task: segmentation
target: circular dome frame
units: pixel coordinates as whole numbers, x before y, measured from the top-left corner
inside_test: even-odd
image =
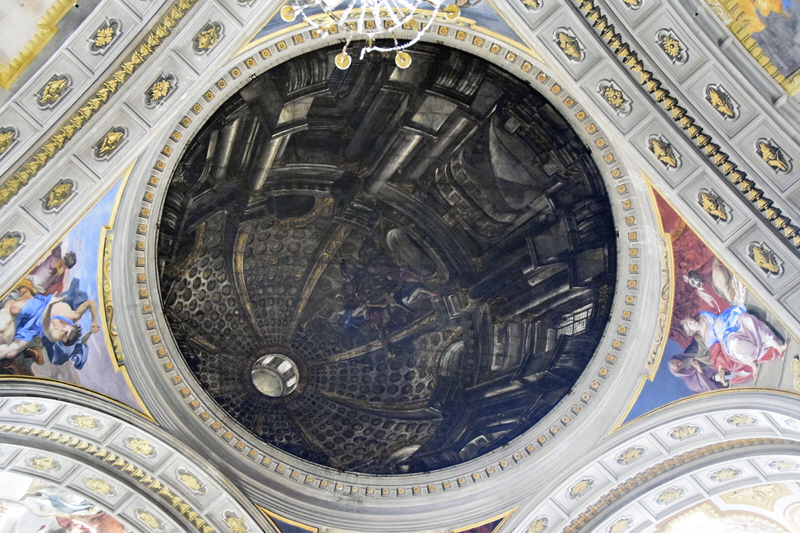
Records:
[[[593,427],[599,412],[617,412],[608,391],[625,383],[632,394],[637,384],[622,379],[626,370],[641,374],[641,354],[652,354],[664,325],[648,318],[661,312],[665,257],[657,244],[658,236],[646,232],[656,224],[646,188],[640,180],[630,180],[620,160],[625,153],[616,149],[601,117],[596,117],[528,50],[457,23],[441,23],[435,40],[485,59],[529,83],[563,114],[589,148],[605,181],[619,232],[617,265],[619,282],[607,329],[594,356],[569,395],[537,425],[504,447],[457,466],[422,474],[378,476],[340,472],[303,461],[257,441],[241,428],[226,421],[226,416],[206,398],[179,355],[159,307],[155,260],[156,224],[170,176],[186,144],[223,101],[255,76],[296,55],[335,43],[335,36],[315,37],[302,24],[220,63],[215,77],[190,91],[186,111],[164,126],[163,143],[155,143],[131,174],[118,215],[112,270],[114,304],[142,312],[116,316],[119,338],[127,349],[132,378],[153,415],[163,425],[191,434],[206,434],[208,441],[198,440],[210,456],[219,455],[219,467],[242,478],[242,487],[255,501],[298,520],[314,521],[318,508],[325,508],[331,526],[368,531],[385,531],[387,526],[397,529],[395,514],[400,511],[410,517],[402,526],[404,532],[443,526],[442,515],[432,518],[438,509],[458,510],[464,522],[506,510],[507,503],[536,493],[536,487],[525,481],[533,472],[555,471],[585,444],[567,453],[553,445],[570,435],[575,443]],[[488,496],[480,509],[470,503],[478,491]],[[137,278],[128,277],[128,264],[137,264]],[[362,511],[357,520],[351,511],[356,503]]]

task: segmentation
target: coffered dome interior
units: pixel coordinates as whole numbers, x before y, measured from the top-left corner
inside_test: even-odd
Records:
[[[306,461],[342,470],[376,474],[424,472],[459,464],[494,450],[531,428],[568,393],[595,352],[608,318],[616,283],[616,236],[605,184],[587,148],[564,118],[531,86],[482,59],[441,45],[419,44],[410,51],[413,61],[408,69],[397,68],[392,57],[370,54],[342,72],[332,62],[340,48],[323,49],[294,58],[255,78],[220,107],[189,144],[171,181],[160,222],[158,249],[163,309],[186,363],[209,396],[237,423],[265,442]]]

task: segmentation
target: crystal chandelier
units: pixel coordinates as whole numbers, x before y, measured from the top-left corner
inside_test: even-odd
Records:
[[[367,46],[361,49],[360,58],[371,51],[388,52],[396,52],[395,62],[399,68],[407,68],[411,63],[411,56],[404,50],[419,41],[439,16],[448,21],[456,20],[460,14],[460,8],[454,4],[442,6],[445,0],[294,0],[281,9],[281,16],[286,23],[295,20],[298,15],[310,26],[320,32],[324,36],[338,30],[348,33],[348,37],[341,53],[336,56],[335,63],[339,69],[347,69],[351,63],[351,58],[347,52],[347,48],[354,37],[367,39]],[[394,33],[401,30],[410,31],[415,33],[411,39],[400,43]],[[376,45],[376,39],[389,37],[394,41],[393,45]]]

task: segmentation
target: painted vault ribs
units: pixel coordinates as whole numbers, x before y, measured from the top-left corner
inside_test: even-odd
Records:
[[[614,281],[612,224],[600,177],[581,141],[542,97],[475,57],[430,45],[417,45],[433,58],[430,73],[418,72],[403,91],[386,99],[366,95],[366,71],[382,68],[385,58],[366,56],[364,72],[343,79],[329,67],[329,49],[311,53],[277,67],[230,98],[191,143],[167,196],[198,199],[187,203],[169,201],[161,225],[160,253],[165,263],[161,285],[166,314],[184,357],[208,395],[256,436],[299,457],[328,466],[370,473],[419,472],[454,464],[486,452],[526,430],[556,403],[590,358],[609,313]],[[500,89],[488,100],[473,98],[487,82]],[[468,85],[455,84],[455,69],[472,73]],[[246,110],[254,106],[276,111],[265,118]],[[218,139],[207,163],[196,155],[209,153],[211,139]],[[314,85],[323,89],[309,97],[304,88]],[[398,104],[407,110],[400,114],[389,111]],[[505,413],[501,426],[496,423],[498,410]],[[377,161],[371,154],[391,152]]]

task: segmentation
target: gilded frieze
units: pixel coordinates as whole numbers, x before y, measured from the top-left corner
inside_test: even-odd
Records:
[[[35,152],[13,175],[0,186],[0,207],[6,205],[65,145],[86,123],[119,89],[130,77],[153,53],[172,32],[179,23],[198,0],[177,0],[161,19],[131,54],[105,82],[71,117],[61,124],[60,128],[42,145]],[[67,10],[71,6],[72,2],[66,2]],[[0,84],[2,84],[2,72],[0,72]],[[0,254],[0,264],[2,264],[2,254]]]

